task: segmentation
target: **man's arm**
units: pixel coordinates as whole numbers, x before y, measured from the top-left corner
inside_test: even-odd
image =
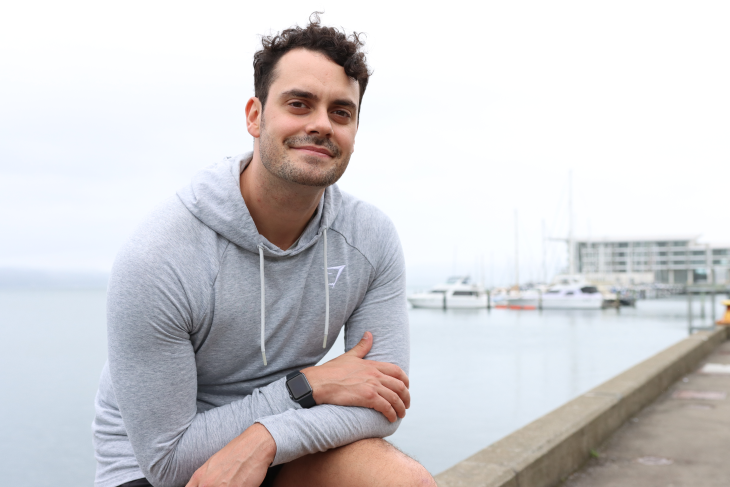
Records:
[[[152,484],[160,487],[184,485],[201,465],[263,417],[275,415],[299,406],[288,397],[283,378],[272,377],[270,384],[253,390],[248,397],[200,413],[197,408],[198,382],[196,357],[190,337],[201,331],[198,324],[210,319],[211,287],[217,271],[217,263],[197,249],[211,244],[196,243],[194,239],[210,238],[194,226],[181,227],[176,209],[172,206],[144,222],[140,230],[119,252],[109,283],[107,310],[109,371],[111,380],[109,398],[118,408],[140,469]],[[186,233],[185,246],[170,238],[181,231]],[[175,264],[182,259],[188,264],[184,268]]]
[[[365,438],[389,436],[399,424],[389,422],[380,412],[362,407],[346,407],[325,404],[305,411],[289,398],[282,378],[256,390],[248,397],[201,413],[197,413],[197,369],[190,336],[197,331],[193,324],[206,319],[207,307],[197,308],[190,303],[206,300],[195,296],[207,290],[188,287],[183,283],[198,282],[200,273],[190,276],[165,261],[170,246],[167,241],[152,242],[146,240],[128,245],[120,254],[110,283],[108,309],[110,370],[116,398],[139,465],[146,477],[158,486],[183,485],[198,467],[257,422],[263,424],[276,443],[275,464],[286,462],[310,453],[327,450]],[[374,265],[374,278],[366,295],[346,324],[346,349],[352,348],[367,330],[372,332],[375,344],[366,358],[394,364],[407,372],[408,358],[408,331],[402,254],[396,238]]]
[[[366,333],[362,340],[349,351],[321,366],[304,369],[309,378],[317,404],[336,404],[346,406],[359,406],[373,409],[382,413],[391,422],[403,417],[410,403],[407,375],[398,367],[389,363],[371,361],[362,359],[372,348],[372,334]],[[213,456],[197,470],[186,487],[237,485],[244,487],[255,487],[260,485],[270,464],[274,461],[277,449],[274,439],[265,427],[258,423],[250,427]]]
[[[377,229],[380,244],[378,260],[371,261],[375,275],[364,298],[348,320],[345,330],[345,346],[347,351],[356,346],[366,332],[371,332],[373,339],[372,348],[364,359],[396,365],[407,375],[409,362],[409,333],[405,287],[405,265],[400,243],[392,223],[385,219]],[[274,464],[289,462],[304,455],[328,450],[366,438],[391,436],[400,424],[400,420],[391,423],[384,415],[373,409],[362,407],[350,407],[328,404],[323,404],[313,408],[290,410],[278,415],[258,420],[273,436],[278,446]]]

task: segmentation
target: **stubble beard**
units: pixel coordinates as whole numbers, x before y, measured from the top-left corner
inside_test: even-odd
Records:
[[[313,136],[297,136],[284,139],[283,146],[277,144],[276,140],[267,133],[262,117],[259,144],[260,155],[263,166],[272,174],[286,181],[307,186],[322,187],[327,187],[338,181],[349,164],[350,154],[344,154],[330,139]],[[304,146],[302,145],[312,145],[324,147],[333,154],[332,164],[325,168],[321,168],[322,160],[315,156],[303,156],[304,161],[294,162],[286,155],[286,147]]]

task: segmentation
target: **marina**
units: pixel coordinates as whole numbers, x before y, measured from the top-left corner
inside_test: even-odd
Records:
[[[424,464],[433,473],[441,472],[482,448],[688,335],[686,295],[667,299],[639,300],[635,306],[620,309],[523,311],[494,309],[411,309],[411,391],[414,404],[391,441]],[[0,366],[19,373],[2,375],[0,385],[6,393],[25,400],[0,403],[0,428],[3,432],[0,455],[0,465],[8,484],[65,487],[91,484],[95,465],[91,443],[90,423],[93,417],[93,400],[106,354],[105,290],[91,291],[0,291],[0,331],[12,346],[0,355]],[[705,321],[695,295],[694,325],[709,326],[709,295],[705,296]],[[340,354],[345,346],[341,335],[324,361]],[[724,314],[723,295],[716,294],[715,313],[718,318]],[[52,394],[57,407],[50,413],[45,406],[47,394]],[[33,468],[39,455],[46,459],[45,469]],[[449,400],[433,401],[433,390]]]

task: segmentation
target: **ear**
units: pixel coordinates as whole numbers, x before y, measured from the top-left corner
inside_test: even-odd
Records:
[[[260,101],[257,97],[253,97],[248,100],[245,108],[247,129],[248,133],[255,138],[260,138],[260,125],[262,113],[262,106]]]

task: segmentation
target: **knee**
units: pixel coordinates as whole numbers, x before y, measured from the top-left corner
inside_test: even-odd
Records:
[[[434,479],[426,469],[421,465],[414,461],[418,468],[414,468],[408,473],[404,472],[404,475],[401,477],[399,485],[418,487],[438,487]]]
[[[437,487],[435,480],[427,470],[419,463],[414,460],[409,458],[411,464],[408,469],[408,470],[403,479],[403,485],[418,487]]]
[[[383,476],[388,478],[387,485],[393,485],[413,487],[437,487],[437,484],[425,467],[396,448],[392,444],[382,439],[374,438],[370,439],[361,440],[353,444],[356,448],[361,448],[374,454],[382,460],[379,463]]]

